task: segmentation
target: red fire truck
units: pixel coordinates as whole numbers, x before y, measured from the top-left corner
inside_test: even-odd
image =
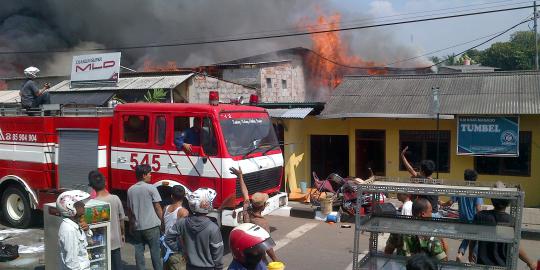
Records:
[[[241,208],[241,190],[235,176],[228,171],[230,167],[241,167],[250,194],[263,191],[271,196],[266,212],[270,212],[287,204],[287,195],[280,191],[283,163],[283,157],[268,113],[260,107],[218,103],[217,91],[210,94],[211,104],[189,104],[141,103],[123,104],[108,110],[103,108],[62,110],[57,116],[9,116],[2,110],[0,118],[0,201],[4,220],[13,227],[28,227],[31,223],[34,211],[41,209],[44,203],[53,202],[64,189],[88,189],[88,172],[97,168],[107,177],[107,188],[125,200],[127,189],[135,183],[134,167],[139,164],[149,164],[152,168],[152,183],[157,186],[166,203],[171,186],[181,185],[189,192],[201,187],[209,187],[216,190],[218,195],[213,205],[216,209],[214,213],[223,226],[234,226],[238,224]],[[177,148],[175,140],[182,133],[191,133],[192,152]]]

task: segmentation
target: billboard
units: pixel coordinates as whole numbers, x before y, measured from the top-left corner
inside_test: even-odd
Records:
[[[459,116],[458,120],[457,133],[457,155],[487,156],[519,156],[519,117],[515,116],[507,117]]]
[[[94,85],[103,86],[115,86],[118,82],[120,70],[120,64],[121,52],[109,53],[85,55],[74,56],[73,58],[71,72],[71,87],[96,86]]]

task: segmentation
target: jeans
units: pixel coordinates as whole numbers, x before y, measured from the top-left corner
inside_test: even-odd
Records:
[[[469,240],[465,239],[463,239],[459,247],[458,252],[463,253],[461,254],[465,254],[465,253],[467,249],[469,244]]]
[[[435,212],[437,213],[432,213],[432,218],[442,218],[442,216],[440,212]]]
[[[111,250],[111,269],[114,270],[122,270],[121,250],[120,248],[119,248],[117,249]]]
[[[149,246],[152,263],[154,270],[163,270],[163,262],[161,257],[160,240],[160,230],[159,226],[149,229],[145,230],[141,230],[135,231],[134,235],[135,245],[134,243],[135,252],[136,266],[138,270],[145,270],[145,264],[144,253],[146,244]]]

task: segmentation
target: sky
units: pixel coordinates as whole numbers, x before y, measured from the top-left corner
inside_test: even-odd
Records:
[[[472,40],[505,30],[534,13],[532,9],[528,9],[465,17],[400,25],[379,28],[378,31],[387,32],[394,40],[403,45],[415,47],[421,52],[429,52]],[[444,16],[457,10],[464,13],[482,10],[506,8],[514,6],[522,6],[531,5],[533,1],[508,1],[494,0],[490,1],[480,0],[467,1],[455,0],[405,0],[393,1],[385,0],[363,1],[344,1],[334,0],[335,5],[346,11],[342,21],[360,17],[366,13],[374,18],[374,21],[403,18],[404,14],[425,11],[434,11],[429,13],[414,14],[406,16],[413,19],[417,16],[431,14],[439,14],[436,16]],[[462,51],[484,41],[485,39],[433,54],[439,56],[443,56]],[[507,41],[511,33],[520,30],[529,30],[532,25],[527,23],[479,48],[484,49],[494,42]],[[358,30],[360,33],[365,30]]]

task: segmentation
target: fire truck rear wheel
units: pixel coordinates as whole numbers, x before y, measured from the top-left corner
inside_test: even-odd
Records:
[[[1,202],[4,219],[7,223],[13,227],[20,228],[28,228],[31,224],[31,213],[32,211],[28,197],[25,191],[20,188],[16,186],[10,186],[4,191]]]

